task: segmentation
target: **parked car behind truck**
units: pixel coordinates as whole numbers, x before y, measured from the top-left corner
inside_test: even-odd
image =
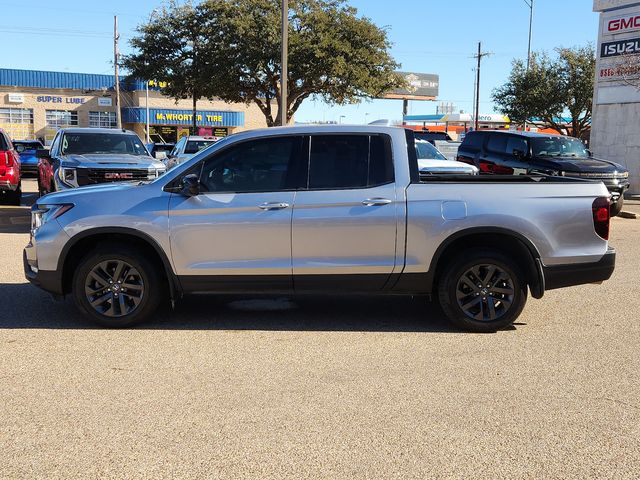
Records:
[[[465,162],[474,165],[480,169],[481,174],[527,174],[538,173],[596,180],[602,181],[607,187],[611,195],[611,212],[613,216],[617,215],[623,207],[624,193],[629,187],[629,172],[623,166],[607,160],[594,158],[579,139],[565,136],[527,132],[483,131],[468,132],[458,151],[458,161]]]
[[[608,279],[614,269],[615,253],[608,245],[609,213],[608,192],[602,183],[562,177],[508,176],[420,176],[413,131],[368,125],[291,127],[249,131],[226,138],[151,182],[106,185],[64,191],[42,198],[32,208],[31,240],[23,252],[26,279],[56,295],[71,295],[79,309],[96,322],[113,327],[127,326],[149,317],[163,299],[196,292],[221,293],[345,293],[429,295],[437,299],[451,322],[471,331],[493,331],[512,323],[524,308],[528,294],[540,299],[546,290]]]
[[[14,148],[12,142],[4,131],[0,128],[0,202],[12,205],[20,205],[22,193],[21,184],[21,164],[19,155]]]
[[[164,164],[150,156],[139,137],[132,131],[101,128],[66,128],[58,131],[49,150],[43,149],[38,150],[37,155],[40,159],[39,170],[39,189],[41,194],[96,184],[124,181],[144,181],[156,178],[166,170]]]
[[[26,173],[33,174],[37,174],[38,170],[38,159],[36,154],[38,149],[44,148],[43,144],[38,140],[13,140],[12,142],[15,150],[16,150],[20,157],[21,168],[23,176]]]

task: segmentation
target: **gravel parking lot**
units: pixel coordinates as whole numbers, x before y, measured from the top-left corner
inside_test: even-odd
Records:
[[[65,478],[88,477],[125,478],[470,478],[639,478],[640,470],[640,220],[613,219],[611,243],[618,249],[617,268],[610,282],[548,292],[542,300],[531,300],[514,328],[493,334],[466,334],[450,329],[437,308],[418,298],[329,298],[253,299],[194,297],[179,304],[174,313],[165,308],[154,321],[138,328],[119,331],[95,328],[80,317],[69,300],[57,303],[24,280],[20,253],[28,240],[28,208],[0,206],[0,478]],[[640,205],[630,202],[629,209],[640,212]]]

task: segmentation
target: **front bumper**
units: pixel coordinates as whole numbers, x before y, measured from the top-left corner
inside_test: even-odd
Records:
[[[627,189],[628,190],[630,186],[630,182],[627,180],[612,180],[614,181],[608,180],[610,181],[603,181],[603,182],[611,194],[612,196],[611,202],[617,202],[618,198],[622,197]]]
[[[23,266],[26,279],[34,285],[54,295],[59,296],[65,295],[64,294],[63,284],[61,275],[56,271],[44,271],[37,268],[37,260],[29,258],[30,250],[30,244],[23,250]]]
[[[595,283],[599,283],[609,279],[614,271],[616,254],[615,249],[609,247],[606,254],[597,262],[547,266],[542,266],[545,285],[545,290],[549,290],[582,284]]]

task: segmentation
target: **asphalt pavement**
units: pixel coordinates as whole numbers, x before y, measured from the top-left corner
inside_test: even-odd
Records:
[[[96,328],[77,313],[70,300],[57,302],[24,280],[20,253],[28,240],[28,207],[0,207],[0,478],[461,478],[640,478],[640,220],[613,218],[611,244],[618,249],[617,268],[610,282],[547,292],[542,300],[530,299],[515,327],[493,334],[465,334],[450,328],[439,309],[418,298],[313,297],[296,298],[191,297],[180,303],[174,312],[165,307],[151,322],[126,331]],[[640,212],[639,202],[628,202],[627,209]]]

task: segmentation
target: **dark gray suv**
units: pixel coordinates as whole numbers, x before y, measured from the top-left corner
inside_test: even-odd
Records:
[[[66,128],[58,131],[49,150],[44,149],[38,150],[37,156],[51,163],[53,174],[53,185],[56,190],[60,190],[117,181],[142,181],[156,178],[165,172],[166,168],[163,163],[151,157],[140,138],[132,131],[103,128]]]

